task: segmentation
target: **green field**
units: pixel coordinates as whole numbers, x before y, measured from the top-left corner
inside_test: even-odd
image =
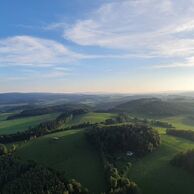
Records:
[[[90,190],[99,194],[100,192],[105,191],[105,178],[103,166],[100,158],[96,150],[92,148],[90,144],[86,140],[84,134],[84,130],[71,130],[69,131],[61,132],[45,136],[29,142],[25,144],[21,144],[18,148],[16,154],[18,156],[25,160],[34,160],[40,163],[56,169],[62,172],[64,172],[67,178],[75,178]],[[114,116],[114,114],[108,113],[95,113],[91,112],[93,113],[89,113],[75,117],[67,123],[60,127],[64,127],[79,124],[85,122],[95,123],[103,121]],[[58,140],[53,139],[55,138],[59,138]]]
[[[29,117],[16,119],[10,120],[5,120],[7,116],[8,115],[1,115],[0,118],[0,134],[10,134],[27,130],[29,126],[30,127],[31,127],[35,126],[41,122],[47,121],[48,120],[55,119],[58,114],[54,113],[55,114],[49,114],[38,116]]]
[[[145,157],[140,159],[133,163],[132,167],[126,172],[129,178],[137,182],[137,183],[143,191],[144,194],[170,194],[174,193],[179,194],[193,194],[194,176],[181,169],[172,166],[168,163],[176,153],[182,151],[189,149],[194,148],[194,143],[180,138],[176,138],[165,135],[162,135],[162,143],[160,148],[156,151],[150,154]]]
[[[105,121],[107,119],[111,118],[115,116],[115,114],[109,113],[99,113],[92,112],[78,116],[75,117],[67,123],[66,123],[60,127],[62,128],[68,125],[70,126],[75,125],[76,125],[86,122],[95,123],[99,123]]]
[[[88,143],[85,138],[84,134],[84,130],[69,130],[71,131],[60,132],[42,137],[24,144],[14,153],[22,159],[27,160],[34,160],[40,163],[58,170],[61,172],[64,172],[67,178],[74,178],[78,180],[82,184],[94,192],[99,193],[105,190],[105,177],[102,164],[99,156],[97,152]]]
[[[12,113],[0,113],[0,122],[6,120],[8,116],[12,115]]]
[[[175,127],[178,129],[190,130],[194,130],[194,117],[189,115],[184,115],[186,116],[181,116],[171,117],[163,119],[162,120],[170,123]]]
[[[105,121],[105,120],[113,117],[114,115],[115,114],[107,113],[100,113],[90,112],[92,113],[87,113],[87,114],[75,117],[71,122],[71,123],[75,124],[73,125],[79,124],[84,122],[97,123]]]

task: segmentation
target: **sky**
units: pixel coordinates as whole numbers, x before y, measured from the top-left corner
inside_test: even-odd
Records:
[[[70,1],[62,0],[0,0],[0,92],[60,92],[123,93],[146,93],[176,91],[185,91],[194,90],[194,0],[97,0],[93,1],[89,0],[72,0]]]

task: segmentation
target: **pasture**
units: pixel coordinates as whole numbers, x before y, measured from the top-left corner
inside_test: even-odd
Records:
[[[85,122],[96,123],[102,122],[106,120],[107,119],[111,118],[115,115],[114,114],[108,113],[99,113],[91,112],[84,115],[81,115],[77,117],[75,117],[72,121],[73,124],[77,124]]]
[[[73,178],[78,180],[82,185],[86,186],[90,190],[98,194],[105,190],[105,177],[102,163],[100,158],[97,152],[87,141],[84,134],[84,130],[72,130],[68,131],[60,132],[52,134],[30,141],[26,144],[22,144],[16,151],[15,155],[25,160],[33,160],[52,168],[59,170],[60,172],[64,172],[65,176],[69,179]]]
[[[10,134],[18,132],[21,132],[26,130],[30,127],[36,126],[37,125],[42,122],[54,119],[56,118],[58,114],[54,113],[55,114],[49,114],[37,116],[22,118],[15,119],[11,120],[6,120],[7,116],[6,114],[0,116],[0,134]]]
[[[148,155],[143,158],[139,159],[134,162],[132,166],[126,173],[129,178],[137,182],[137,183],[143,191],[144,194],[170,194],[174,193],[179,194],[193,194],[194,176],[188,173],[182,169],[176,168],[170,165],[169,163],[172,158],[177,152],[184,151],[188,149],[194,148],[194,143],[180,138],[171,137],[166,135],[161,135],[162,143],[159,149]]]
[[[183,116],[169,117],[161,120],[164,121],[171,123],[175,128],[176,126],[176,129],[190,130],[194,130],[194,117],[189,115],[181,115]]]
[[[11,115],[13,113],[0,113],[0,121],[3,121],[7,119],[7,117]]]
[[[111,118],[115,116],[115,114],[109,113],[102,113],[90,112],[88,113],[74,117],[74,118],[66,123],[59,128],[62,128],[68,126],[76,125],[86,122],[95,123],[99,123],[105,121],[107,119]]]

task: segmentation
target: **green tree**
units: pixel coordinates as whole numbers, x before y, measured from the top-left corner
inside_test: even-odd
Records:
[[[8,153],[7,147],[3,144],[0,144],[0,155],[4,155]]]

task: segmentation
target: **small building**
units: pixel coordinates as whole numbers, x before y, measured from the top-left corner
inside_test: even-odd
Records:
[[[130,151],[127,151],[126,155],[129,157],[133,156],[134,153]]]
[[[51,139],[56,140],[60,139],[58,138],[60,137],[54,137]]]

